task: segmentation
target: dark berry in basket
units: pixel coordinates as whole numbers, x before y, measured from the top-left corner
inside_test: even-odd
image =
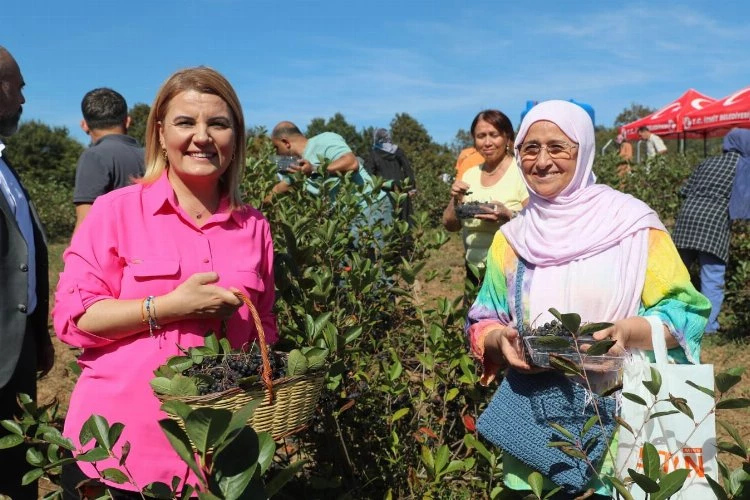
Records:
[[[463,203],[455,207],[455,211],[458,218],[462,219],[474,217],[476,215],[490,212],[495,209],[495,205],[490,203],[485,203],[474,201],[472,202]]]
[[[225,355],[205,356],[200,364],[195,364],[185,371],[184,375],[196,378],[199,394],[203,395],[221,392],[238,386],[239,380],[257,376],[259,381],[262,373],[262,358],[259,352],[251,352],[247,353],[233,353]],[[284,363],[278,357],[277,353],[269,353],[269,361],[272,371],[272,379],[284,378]]]

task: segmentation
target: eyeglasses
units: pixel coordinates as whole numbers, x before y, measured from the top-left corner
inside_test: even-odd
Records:
[[[533,143],[523,143],[518,146],[522,161],[535,161],[544,148],[551,159],[571,159],[574,148],[578,148],[578,144],[572,144],[565,142],[555,142],[544,145],[532,142]]]

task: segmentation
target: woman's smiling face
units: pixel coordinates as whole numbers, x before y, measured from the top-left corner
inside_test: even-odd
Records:
[[[225,101],[216,95],[191,90],[178,93],[169,104],[163,121],[159,123],[160,142],[167,154],[169,166],[177,174],[185,178],[198,177],[219,179],[231,162],[234,148],[235,135],[232,117],[229,107]]]
[[[530,126],[521,146],[519,144],[523,175],[529,187],[540,196],[546,199],[553,198],[562,192],[572,180],[575,173],[578,154],[577,144],[572,140],[555,124],[549,121],[537,121]],[[537,155],[524,157],[524,146],[535,145],[539,146]],[[555,159],[550,155],[550,151],[554,151]]]

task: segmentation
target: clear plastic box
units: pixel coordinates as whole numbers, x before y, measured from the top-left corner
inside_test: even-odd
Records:
[[[575,347],[573,337],[545,336],[528,336],[523,338],[525,348],[532,364],[538,367],[550,368],[550,355],[554,355],[572,362],[587,371],[600,372],[615,372],[622,369],[624,357],[607,354],[599,355],[586,355],[585,352],[577,353]],[[579,347],[589,346],[597,342],[590,336],[582,336],[577,338]]]

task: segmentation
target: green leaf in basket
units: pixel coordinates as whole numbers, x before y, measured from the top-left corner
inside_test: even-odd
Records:
[[[614,340],[608,339],[604,339],[594,343],[586,350],[585,354],[588,356],[593,356],[602,355],[608,352],[611,347],[616,343]]]
[[[299,349],[295,349],[288,353],[287,364],[287,376],[293,376],[304,375],[308,369],[308,363],[307,359],[303,353]]]
[[[160,377],[152,379],[150,383],[155,392],[166,395],[179,396],[194,396],[198,395],[198,388],[194,380],[189,377],[178,374],[170,380]]]
[[[209,331],[207,336],[206,336],[204,341],[205,347],[209,349],[213,354],[218,354],[222,353],[220,344],[215,332]]]
[[[186,370],[193,366],[194,363],[192,358],[187,356],[172,356],[167,361],[167,366],[176,372],[181,373]]]
[[[581,323],[581,317],[577,313],[561,314],[558,310],[554,308],[550,308],[549,311],[552,315],[560,321],[567,331],[576,336]]]
[[[564,349],[570,347],[570,341],[565,338],[559,336],[553,335],[547,335],[541,336],[533,340],[536,345],[544,347],[548,349]]]
[[[229,354],[232,352],[232,348],[230,343],[229,343],[228,339],[224,338],[220,338],[219,342],[221,350],[221,353],[225,354]]]
[[[154,375],[157,377],[163,377],[169,379],[171,379],[177,372],[165,364],[160,366],[154,370]]]
[[[202,453],[206,452],[211,448],[215,446],[219,439],[225,432],[230,423],[233,414],[228,410],[205,407],[196,409],[189,414],[185,420],[185,427],[188,435],[197,450]]]

